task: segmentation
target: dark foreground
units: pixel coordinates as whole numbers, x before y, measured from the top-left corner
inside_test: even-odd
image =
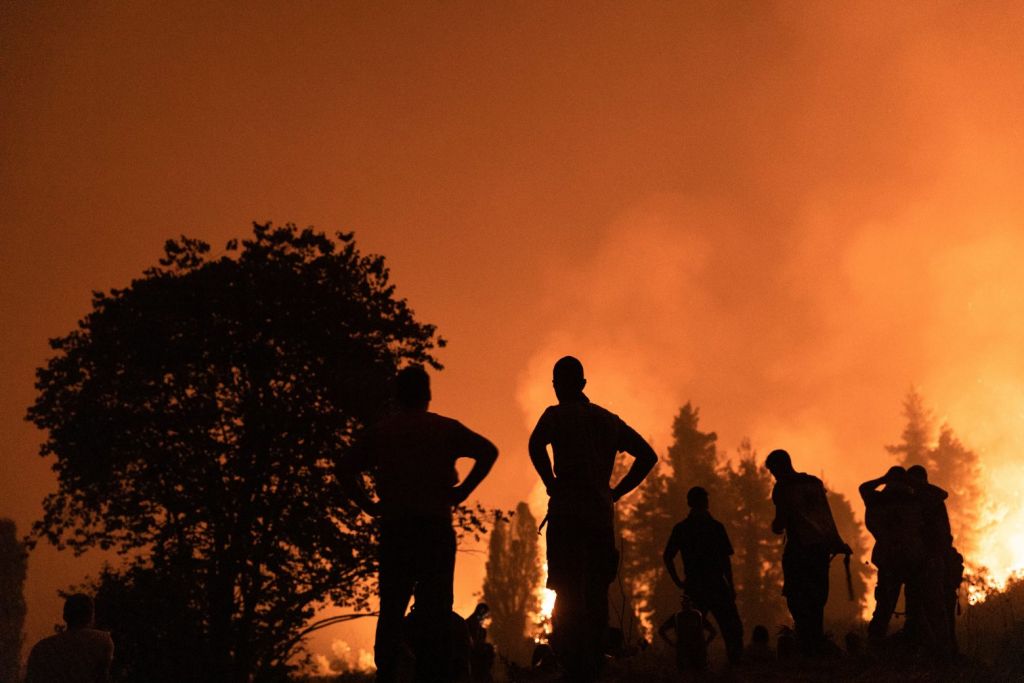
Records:
[[[869,655],[816,661],[768,662],[745,663],[729,669],[719,665],[705,674],[681,673],[677,671],[672,660],[663,653],[649,653],[628,659],[610,662],[601,679],[602,683],[666,683],[683,681],[732,682],[741,683],[759,681],[779,682],[886,681],[942,683],[1007,682],[1024,681],[1024,642],[1003,661],[990,664],[968,659],[946,666],[934,666],[922,661],[882,661]],[[511,677],[504,672],[496,671],[495,683],[556,683],[558,676],[525,672]],[[337,677],[323,677],[307,679],[319,683],[370,683],[373,679],[373,674],[345,674]]]

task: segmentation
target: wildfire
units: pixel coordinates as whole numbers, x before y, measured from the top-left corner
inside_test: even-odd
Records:
[[[537,613],[532,616],[532,620],[536,627],[534,638],[535,642],[542,642],[550,632],[550,626],[556,595],[555,591],[546,588],[547,577],[548,573],[548,566],[545,560],[542,565],[542,579],[537,590],[537,595],[539,608]]]
[[[555,592],[545,587],[540,587],[540,609],[539,616],[544,620],[550,620],[553,610],[556,594]]]
[[[972,604],[984,601],[989,592],[1003,590],[1010,581],[1024,575],[1024,507],[1020,500],[1021,482],[1024,482],[1024,470],[1018,466],[1005,466],[992,473],[988,499],[990,504],[983,518],[981,537],[974,557],[968,557],[968,562],[978,569],[968,573],[968,581],[967,593],[968,601]],[[992,504],[995,500],[1002,501],[999,505]]]

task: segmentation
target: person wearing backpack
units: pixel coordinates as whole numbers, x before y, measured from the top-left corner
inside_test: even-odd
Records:
[[[808,657],[824,654],[826,648],[823,619],[829,591],[829,566],[832,558],[837,554],[852,555],[852,550],[839,535],[827,498],[823,483],[817,477],[794,470],[789,452],[778,448],[769,453],[764,464],[776,481],[771,496],[776,509],[776,514],[771,526],[774,533],[785,536],[782,564],[784,580],[783,593],[793,620],[797,639],[802,653]]]

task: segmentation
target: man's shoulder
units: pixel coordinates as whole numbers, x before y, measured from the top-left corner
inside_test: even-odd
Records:
[[[808,485],[812,485],[824,487],[823,483],[821,479],[813,475],[803,472],[799,472],[801,473],[797,473],[799,480],[803,483]]]
[[[31,653],[38,655],[51,653],[63,650],[69,647],[74,648],[81,647],[81,643],[85,643],[90,647],[104,650],[113,648],[113,641],[109,632],[93,628],[82,628],[62,632],[42,639],[33,646]]]
[[[113,641],[109,632],[104,630],[93,628],[84,628],[77,632],[81,634],[82,638],[99,645],[112,645]]]
[[[56,634],[41,639],[34,644],[30,651],[30,657],[46,653],[59,646],[60,639],[63,634]]]
[[[428,411],[424,414],[424,419],[430,422],[449,428],[463,427],[462,423],[456,419],[441,414]]]
[[[603,418],[610,420],[616,420],[621,421],[621,418],[614,412],[600,405],[599,405],[592,402],[587,405],[589,410],[599,415]]]

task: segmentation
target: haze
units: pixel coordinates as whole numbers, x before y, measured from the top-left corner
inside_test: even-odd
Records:
[[[1021,445],[1024,422],[1024,203],[1020,189],[1024,180],[1024,17],[1017,3],[482,3],[238,5],[137,2],[128,6],[7,4],[0,15],[0,229],[2,233],[0,513],[27,530],[54,482],[47,462],[34,455],[42,436],[22,420],[33,395],[33,370],[48,358],[47,338],[64,334],[88,311],[90,291],[125,285],[158,258],[164,239],[184,233],[221,245],[265,219],[354,232],[363,250],[386,254],[401,295],[451,342],[435,382],[435,407],[494,439],[503,455],[479,496],[487,504],[508,507],[531,496],[536,480],[525,453],[526,436],[550,396],[549,367],[558,356],[573,352],[587,365],[590,396],[631,422],[663,451],[674,411],[691,399],[729,452],[747,435],[762,454],[777,446],[854,499],[856,484],[889,464],[882,446],[899,438],[901,398],[912,385],[983,459],[989,503],[985,562],[1001,575],[1024,566]],[[43,636],[59,618],[56,591],[97,570],[101,557],[72,558],[43,546],[30,557],[28,642]],[[461,554],[456,609],[468,613],[482,577],[482,556]],[[325,635],[312,648],[325,653],[338,637],[368,649],[370,623]]]

